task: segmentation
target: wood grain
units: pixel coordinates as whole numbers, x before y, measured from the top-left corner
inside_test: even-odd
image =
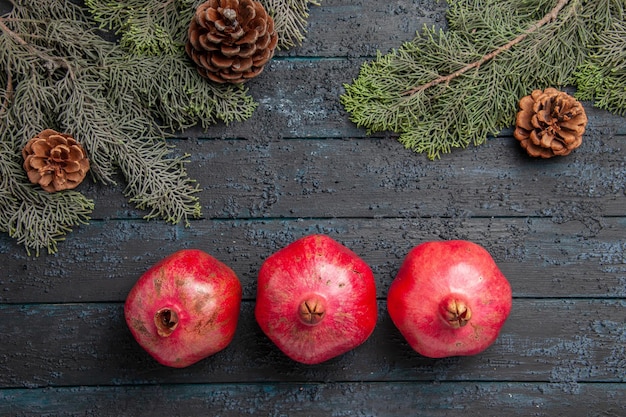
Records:
[[[262,384],[161,385],[141,386],[54,388],[42,390],[20,389],[0,392],[0,414],[10,413],[14,417],[37,417],[50,415],[70,417],[92,416],[105,417],[133,417],[144,415],[153,417],[192,416],[237,417],[245,415],[305,417],[316,416],[375,416],[404,417],[417,414],[426,417],[446,417],[458,413],[490,417],[513,416],[559,417],[564,416],[620,416],[626,413],[626,395],[625,384],[577,384],[573,386],[564,386],[546,383],[478,383],[472,382],[436,383],[393,383],[342,382],[338,383]]]
[[[612,298],[626,296],[626,266],[624,262],[626,218],[620,217],[563,219],[559,218],[453,218],[337,219],[291,219],[217,220],[193,222],[190,228],[168,225],[160,222],[128,221],[96,221],[74,232],[71,238],[61,244],[59,253],[54,256],[29,257],[16,250],[4,259],[4,278],[0,278],[0,300],[5,303],[109,302],[123,300],[140,275],[160,259],[182,248],[196,248],[204,250],[229,265],[241,279],[245,299],[253,300],[256,293],[256,277],[262,262],[272,253],[304,235],[315,233],[327,234],[353,250],[369,264],[375,275],[379,297],[386,297],[387,289],[408,251],[414,246],[427,240],[464,239],[478,242],[488,250],[511,283],[515,297]],[[7,241],[4,248],[12,248],[11,243]]]
[[[626,303],[622,300],[519,299],[514,301],[512,313],[495,344],[477,356],[436,359],[421,357],[408,346],[387,315],[384,301],[379,301],[379,319],[375,331],[365,343],[352,351],[318,365],[310,366],[292,361],[279,351],[260,330],[254,318],[254,302],[244,302],[238,328],[233,342],[224,350],[185,369],[171,369],[158,364],[135,342],[125,325],[122,303],[10,305],[0,306],[0,322],[5,323],[2,359],[1,387],[9,388],[85,385],[113,385],[186,383],[305,382],[368,381],[372,382],[413,381],[468,381],[547,382],[563,384],[574,384],[582,382],[623,382],[626,350],[626,335],[623,331],[626,320]]]
[[[491,139],[487,144],[458,151],[438,161],[430,161],[405,149],[395,139],[334,139],[278,140],[265,142],[242,140],[191,140],[175,142],[178,150],[192,155],[188,168],[189,175],[197,180],[202,191],[199,195],[205,217],[215,218],[302,217],[380,217],[527,216],[567,217],[573,215],[593,217],[622,215],[626,200],[626,149],[623,145],[625,136],[608,136],[600,143],[600,134],[590,137],[575,153],[566,158],[547,160],[533,160],[523,153],[516,140],[510,137]],[[106,188],[95,185],[85,191],[96,203],[94,218],[136,218],[144,215],[125,204],[122,187]]]

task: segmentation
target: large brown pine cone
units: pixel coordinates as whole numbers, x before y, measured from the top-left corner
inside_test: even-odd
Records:
[[[90,166],[84,150],[73,137],[67,134],[57,132],[51,129],[46,129],[30,140],[22,151],[24,161],[23,166],[27,173],[29,180],[35,184],[39,184],[46,192],[52,192],[75,188],[83,181]]]
[[[274,28],[274,22],[260,2],[252,0],[209,0],[197,7],[188,31],[189,39],[186,45],[186,50],[188,54],[197,65],[199,73],[203,76],[219,83],[241,83],[260,74],[264,66],[272,57],[278,41],[278,36]]]
[[[587,117],[583,106],[574,97],[553,88],[548,88],[543,91],[535,90],[529,95],[522,98],[519,103],[520,110],[517,114],[514,136],[530,156],[548,158],[558,155],[567,155],[574,149],[580,146],[587,122]]]

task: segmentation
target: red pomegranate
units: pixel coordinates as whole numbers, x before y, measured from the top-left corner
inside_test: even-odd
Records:
[[[203,251],[192,249],[187,249],[176,252],[157,263],[141,276],[128,295],[124,307],[126,322],[135,339],[155,360],[164,365],[179,368],[188,366],[225,348],[233,339],[238,320],[242,294],[241,284],[234,272],[227,266]]]
[[[512,294],[510,285],[487,250],[477,244],[461,240],[448,241],[427,242],[417,246],[410,251],[390,287],[388,295],[387,306],[391,319],[412,348],[423,356],[434,358],[480,354],[495,341],[512,307]]]
[[[368,265],[351,250],[325,235],[309,235],[294,242],[270,256],[262,265],[259,273],[255,317],[262,330],[276,345],[280,350],[293,360],[306,364],[317,364],[338,356],[362,344],[373,332],[377,319],[377,304],[374,277]]]

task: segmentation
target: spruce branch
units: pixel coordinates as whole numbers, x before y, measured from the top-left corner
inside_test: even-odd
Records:
[[[101,28],[114,31],[120,38],[120,44],[130,55],[147,55],[156,56],[173,53],[182,48],[184,43],[187,29],[195,8],[198,3],[198,0],[167,0],[163,1],[143,0],[128,0],[120,2],[113,2],[106,0],[85,0],[85,5]]]
[[[74,77],[71,66],[64,58],[58,57],[54,57],[30,44],[19,35],[11,30],[5,23],[6,19],[0,16],[0,30],[10,37],[15,43],[24,47],[34,56],[39,58],[46,63],[46,67],[50,72],[54,72],[56,69],[61,68],[67,70],[71,77]]]
[[[0,17],[0,29],[18,44],[23,45],[27,45],[26,41],[25,41],[14,32],[7,27],[5,23],[5,18],[1,17]]]
[[[211,83],[200,79],[196,69],[188,62],[184,51],[180,50],[175,53],[158,56],[141,56],[129,55],[120,60],[111,61],[107,66],[106,77],[110,88],[107,95],[108,100],[128,113],[135,113],[145,107],[149,108],[154,118],[159,119],[164,127],[170,130],[180,130],[199,124],[205,129],[221,120],[226,123],[244,121],[252,115],[258,104],[248,94],[248,89],[240,85],[220,84]],[[138,110],[137,103],[141,104]]]
[[[479,59],[448,75],[439,77],[423,85],[415,87],[403,94],[410,95],[420,91],[426,90],[440,83],[447,83],[456,78],[473,69],[477,68],[502,53],[509,50],[513,47],[521,42],[531,34],[539,29],[546,24],[556,20],[558,14],[563,7],[569,3],[569,0],[560,0],[555,7],[540,20],[533,24],[530,28],[507,43],[486,54]]]
[[[7,77],[6,86],[3,90],[2,97],[2,103],[0,106],[0,119],[4,116],[7,111],[13,96],[13,80],[11,72],[7,72]]]
[[[609,75],[623,73],[626,60],[620,55],[624,42],[615,41],[624,34],[619,27],[624,25],[624,2],[612,0],[516,0],[500,1],[448,0],[448,30],[424,29],[411,41],[384,55],[379,53],[374,61],[363,63],[357,78],[345,86],[341,101],[354,123],[367,129],[368,134],[379,131],[397,132],[399,142],[413,151],[426,153],[430,159],[435,159],[455,148],[484,143],[488,135],[495,135],[513,123],[519,99],[534,89],[572,84],[577,68],[603,67],[601,84],[606,94],[596,101],[596,105],[611,102],[606,108],[623,108],[623,89],[615,88],[623,85],[622,78]],[[605,51],[611,59],[606,57],[595,59],[590,57],[603,55]]]
[[[591,52],[585,61],[576,70],[573,75],[577,88],[576,97],[581,100],[594,100],[594,106],[622,115],[626,115],[626,69],[624,65],[626,57],[626,15],[622,9],[614,9],[606,8],[601,14],[603,21],[608,22],[609,29],[598,33],[591,42]]]

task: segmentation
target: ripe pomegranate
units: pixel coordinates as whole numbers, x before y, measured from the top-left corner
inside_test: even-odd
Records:
[[[412,348],[423,356],[434,358],[480,354],[495,341],[511,309],[512,303],[512,294],[510,285],[487,250],[477,244],[461,240],[428,242],[417,246],[409,252],[389,290],[387,308],[393,322]]]
[[[188,366],[225,348],[233,339],[239,316],[242,292],[240,281],[231,269],[203,251],[192,249],[186,249],[174,253],[154,265],[141,276],[129,293],[125,302],[124,311],[127,324],[135,339],[155,360],[164,365],[179,368]]]
[[[374,277],[368,265],[351,250],[325,235],[309,235],[294,242],[270,256],[262,265],[259,273],[255,317],[262,330],[276,345],[280,350],[293,360],[306,364],[317,364],[342,354],[362,344],[373,332],[377,319],[377,304]]]

